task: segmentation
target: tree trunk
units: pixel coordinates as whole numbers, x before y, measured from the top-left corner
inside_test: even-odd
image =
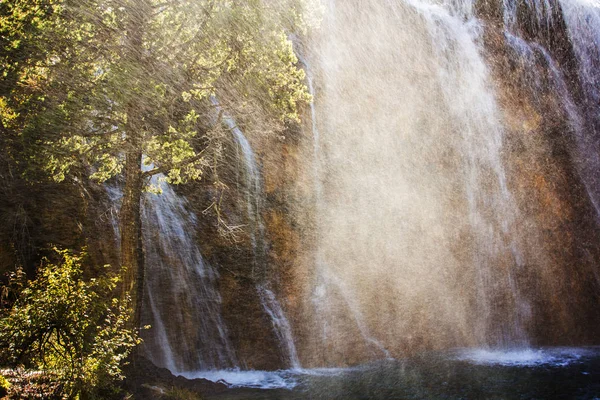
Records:
[[[140,326],[141,306],[143,294],[144,266],[142,243],[141,208],[142,182],[142,173],[141,169],[142,155],[141,150],[135,148],[126,153],[125,168],[125,184],[121,214],[121,265],[126,268],[123,275],[122,288],[122,297],[131,296],[131,305],[132,317],[129,324],[136,329]]]
[[[143,139],[145,130],[144,117],[144,105],[139,98],[139,90],[143,91],[147,72],[145,68],[144,49],[143,39],[149,15],[153,12],[148,0],[137,0],[128,4],[127,38],[124,49],[130,63],[128,81],[124,85],[123,91],[129,96],[126,103],[127,121],[125,125],[126,138],[125,153],[125,184],[121,214],[121,265],[126,268],[122,278],[122,297],[131,296],[131,311],[130,328],[140,328],[144,281],[144,266],[142,242],[141,203],[143,189],[142,160]]]

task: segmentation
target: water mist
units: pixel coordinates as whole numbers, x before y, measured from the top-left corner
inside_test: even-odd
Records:
[[[309,86],[313,87],[312,74],[316,77],[313,132],[315,140],[316,206],[319,215],[316,231],[314,284],[306,289],[313,308],[314,337],[306,344],[311,364],[334,365],[413,352],[418,350],[456,346],[527,346],[527,328],[530,306],[521,293],[515,274],[524,266],[515,224],[519,214],[507,184],[502,157],[504,130],[483,53],[480,36],[482,29],[469,1],[457,2],[409,1],[397,2],[372,0],[365,2],[331,2],[310,58]]]

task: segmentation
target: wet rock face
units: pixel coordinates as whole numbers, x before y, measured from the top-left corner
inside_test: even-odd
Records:
[[[60,247],[75,249],[82,246],[85,239],[83,235],[81,222],[85,219],[83,212],[83,203],[80,198],[78,189],[73,183],[55,184],[28,185],[23,179],[15,178],[8,186],[4,196],[0,199],[4,222],[2,232],[4,247],[11,250],[4,253],[6,268],[11,269],[20,263],[32,277],[37,263],[44,252],[42,249],[53,244]]]
[[[567,31],[559,2],[552,2],[553,8],[545,20],[538,21],[524,2],[518,2],[514,26],[509,28],[501,13],[482,6],[479,14],[486,24],[484,39],[486,53],[498,93],[506,128],[505,149],[504,157],[511,189],[515,195],[523,217],[521,223],[523,246],[526,250],[525,258],[532,261],[519,271],[518,283],[530,301],[532,316],[527,328],[533,344],[548,345],[583,343],[595,343],[600,315],[597,307],[600,281],[594,278],[598,276],[598,261],[600,257],[599,232],[594,209],[577,168],[577,149],[574,132],[566,102],[571,100],[573,107],[582,107],[583,98],[578,76],[578,65]],[[513,35],[528,43],[533,51],[529,60],[517,52],[507,35]],[[595,136],[591,126],[586,124],[585,135]],[[557,73],[561,74],[565,86],[561,88]]]
[[[217,192],[210,182],[202,182],[181,187],[177,190],[186,197],[195,214],[199,216],[198,221],[198,242],[204,257],[219,272],[218,287],[222,301],[222,315],[238,361],[238,366],[243,369],[272,370],[286,367],[285,357],[273,328],[273,322],[262,305],[260,295],[257,289],[264,271],[269,275],[268,279],[277,280],[277,265],[264,258],[257,258],[253,241],[252,223],[248,215],[248,195],[244,177],[244,168],[237,154],[235,143],[231,142],[225,153],[226,158],[219,173],[220,178],[227,188],[224,192]],[[229,226],[220,226],[214,213],[203,213],[215,200],[220,201],[222,222]],[[265,248],[265,254],[269,253],[273,238],[287,240],[288,236],[274,235],[267,229]],[[261,217],[265,218],[273,210],[269,205],[263,208]],[[260,151],[268,152],[274,149],[264,148]]]

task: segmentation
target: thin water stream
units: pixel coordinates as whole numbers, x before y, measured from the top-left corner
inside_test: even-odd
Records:
[[[175,193],[160,174],[152,178],[152,183],[160,189],[160,194],[147,193],[144,203],[144,237],[146,272],[145,300],[146,307],[142,316],[142,325],[151,325],[151,329],[142,332],[147,357],[158,366],[165,367],[175,373],[190,371],[229,368],[237,367],[235,351],[229,339],[226,326],[221,315],[221,297],[217,288],[218,272],[202,258],[195,236],[195,216],[187,208],[186,201]]]
[[[247,210],[250,234],[254,255],[252,269],[252,274],[257,283],[257,289],[262,306],[272,322],[272,326],[279,343],[284,351],[289,367],[296,369],[301,368],[294,341],[291,327],[282,307],[273,291],[266,249],[267,244],[265,228],[261,213],[263,209],[264,193],[260,172],[255,155],[249,142],[233,118],[224,113],[223,121],[231,132],[241,153],[242,168],[244,173]],[[213,97],[212,102],[220,112],[220,106],[217,100]]]

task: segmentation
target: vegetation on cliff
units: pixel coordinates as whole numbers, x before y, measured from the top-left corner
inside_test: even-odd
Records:
[[[229,127],[222,122],[224,111],[245,126],[267,133],[275,133],[298,121],[299,105],[310,100],[289,36],[306,31],[313,8],[307,0],[265,1],[195,0],[17,0],[0,2],[0,144],[5,151],[0,155],[1,177],[8,188],[16,187],[23,196],[51,180],[72,183],[83,198],[88,196],[88,185],[117,179],[124,188],[119,220],[120,256],[120,278],[68,252],[60,252],[60,262],[44,262],[40,268],[20,277],[22,288],[2,298],[4,313],[1,324],[0,343],[3,363],[47,370],[55,374],[64,392],[72,395],[103,390],[121,374],[120,365],[136,342],[144,274],[141,234],[141,199],[153,175],[161,174],[170,183],[177,184],[200,179],[207,174],[219,189],[218,169]],[[26,260],[19,248],[32,237],[29,231],[24,235],[10,234],[6,244],[7,264],[18,266],[36,259],[36,255]],[[13,231],[33,225],[18,222],[25,210],[21,202],[2,218],[13,226]],[[119,300],[112,300],[113,289],[120,291]],[[1,199],[12,203],[8,189]],[[212,208],[218,212],[218,200]]]
[[[285,32],[302,25],[298,4],[291,2],[288,8],[268,2],[197,1],[119,1],[99,0],[80,2],[65,0],[46,5],[21,1],[4,6],[7,15],[4,30],[11,32],[28,23],[35,26],[34,32],[38,45],[32,59],[24,49],[21,55],[30,66],[25,68],[9,54],[4,58],[8,71],[15,70],[12,90],[2,97],[4,125],[35,137],[27,143],[35,152],[35,158],[47,172],[60,181],[77,168],[88,170],[90,178],[102,182],[120,174],[124,179],[124,193],[121,211],[121,264],[127,267],[123,282],[123,295],[131,293],[136,322],[139,318],[139,293],[143,280],[140,207],[141,195],[151,176],[162,173],[171,184],[200,179],[204,170],[216,166],[225,129],[221,122],[222,114],[213,105],[215,96],[228,109],[261,112],[261,120],[286,122],[297,120],[298,103],[308,100],[303,71],[296,66],[297,60]],[[25,118],[19,115],[28,92],[36,93],[39,110]],[[16,37],[5,45],[19,49],[21,40]]]

